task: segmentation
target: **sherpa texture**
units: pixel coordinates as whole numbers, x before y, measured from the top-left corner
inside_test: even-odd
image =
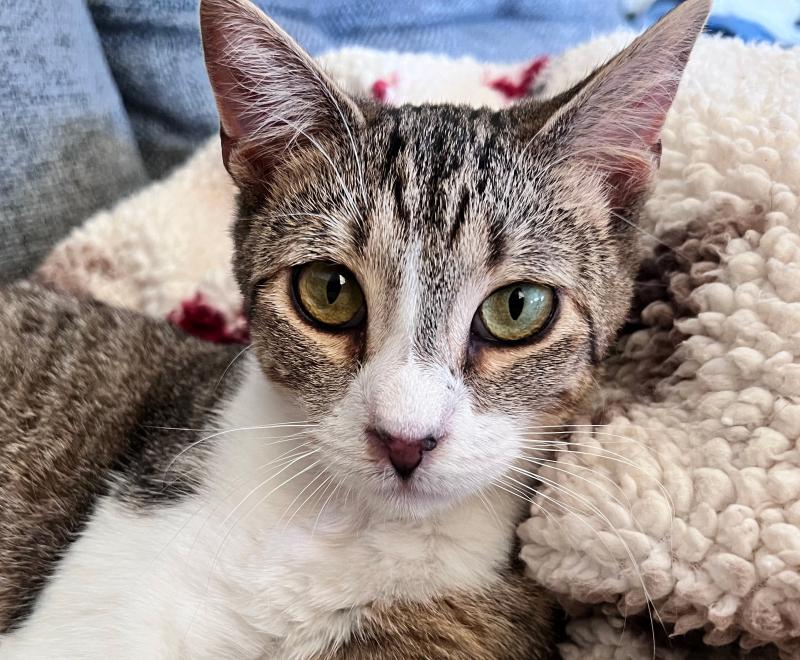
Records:
[[[646,254],[632,319],[607,367],[597,400],[570,438],[557,445],[556,462],[543,470],[543,488],[520,532],[529,573],[561,596],[576,617],[568,626],[570,641],[561,648],[565,659],[654,658],[650,627],[623,626],[621,615],[646,614],[648,598],[662,620],[680,634],[699,629],[706,644],[751,647],[774,642],[760,656],[800,657],[800,182],[800,51],[745,45],[738,41],[701,38],[664,131],[662,165],[641,226]],[[232,244],[226,232],[233,213],[233,191],[213,140],[173,176],[90,220],[53,251],[38,275],[53,285],[174,320],[191,328],[199,305],[203,323],[219,311],[211,337],[236,338],[242,331],[238,294],[228,264]],[[501,106],[532,64],[501,68],[466,60],[346,50],[323,57],[326,66],[348,89],[392,102],[451,101]],[[544,96],[565,88],[628,41],[628,34],[597,40],[552,61],[532,84]],[[691,635],[654,651],[659,658],[688,658]]]

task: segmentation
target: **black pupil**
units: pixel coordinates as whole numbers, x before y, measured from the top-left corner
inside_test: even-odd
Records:
[[[521,288],[515,288],[511,293],[508,300],[509,312],[512,320],[517,320],[520,316],[523,310],[525,302],[525,295]]]
[[[339,273],[332,273],[327,281],[326,295],[329,306],[333,304],[339,296],[346,281],[343,275]]]

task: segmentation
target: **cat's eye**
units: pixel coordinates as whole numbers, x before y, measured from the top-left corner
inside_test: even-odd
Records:
[[[364,297],[361,289],[354,275],[344,267],[326,262],[312,262],[296,269],[293,278],[293,287],[295,299],[304,315],[318,324],[331,329],[342,329],[356,326],[363,320],[365,312]]]
[[[486,339],[503,342],[518,342],[531,338],[546,328],[553,317],[556,305],[556,294],[550,286],[532,283],[518,283],[499,289],[486,298],[479,308],[473,323],[473,330]]]

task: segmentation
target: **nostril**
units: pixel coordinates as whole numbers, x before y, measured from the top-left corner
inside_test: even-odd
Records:
[[[421,442],[421,447],[423,451],[430,451],[437,447],[437,440],[432,436],[428,436],[423,438]]]

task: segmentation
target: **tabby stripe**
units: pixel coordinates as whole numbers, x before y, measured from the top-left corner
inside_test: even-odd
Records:
[[[400,119],[398,115],[394,115],[394,122],[389,137],[383,169],[383,180],[386,181],[394,167],[399,155],[405,146],[405,140],[400,132]]]
[[[449,247],[452,249],[456,242],[460,234],[461,228],[465,221],[466,212],[469,201],[469,193],[467,187],[464,186],[459,200],[449,238]]]
[[[586,321],[588,328],[588,334],[587,351],[589,355],[590,361],[593,366],[599,365],[601,358],[598,351],[596,329],[594,319],[589,308],[581,304],[576,304],[577,308]]]

